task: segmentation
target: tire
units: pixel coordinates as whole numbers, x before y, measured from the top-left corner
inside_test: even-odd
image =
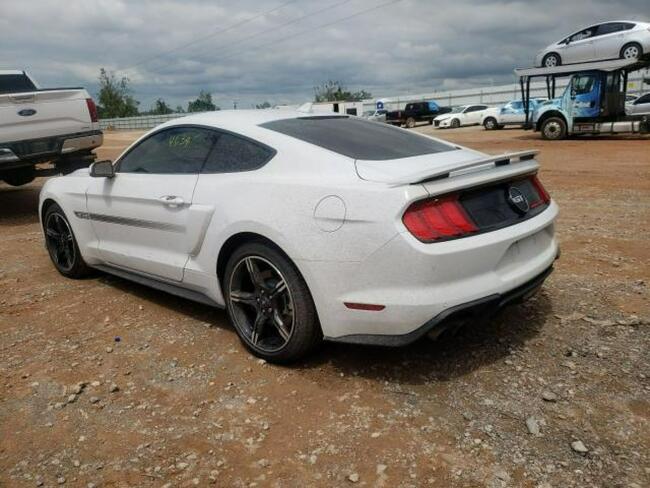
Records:
[[[8,184],[12,186],[20,186],[25,185],[33,181],[36,176],[36,172],[34,167],[26,167],[24,168],[20,168],[8,171],[2,175],[2,179]]]
[[[415,127],[416,123],[415,119],[412,117],[410,117],[406,119],[406,123],[405,124],[407,128],[411,129]]]
[[[450,127],[453,128],[459,128],[460,126],[460,122],[458,119],[454,118],[450,123]]]
[[[542,122],[540,129],[543,139],[548,140],[561,140],[566,138],[567,132],[567,128],[566,123],[563,118],[559,117],[550,117]]]
[[[643,49],[641,45],[633,42],[634,43],[629,43],[623,46],[618,56],[622,59],[630,59],[628,60],[636,59],[640,59],[643,55]]]
[[[69,278],[77,279],[85,277],[92,273],[92,269],[86,264],[82,257],[75,237],[70,224],[64,212],[58,204],[52,204],[47,209],[43,218],[43,229],[45,237],[46,248],[55,267],[61,274]]]
[[[556,53],[550,53],[545,55],[542,61],[542,67],[550,68],[560,66],[562,63],[560,55]]]
[[[500,127],[499,126],[496,119],[493,117],[489,117],[484,120],[483,125],[486,131],[487,130],[495,130]]]
[[[433,120],[432,118],[428,120],[428,124],[431,125],[433,125]]]
[[[223,284],[224,296],[229,317],[243,343],[253,354],[270,362],[282,364],[295,361],[305,356],[322,341],[322,334],[312,298],[306,283],[294,265],[283,253],[271,246],[260,242],[246,243],[235,250],[229,259],[225,269]],[[290,318],[290,329],[287,325]]]

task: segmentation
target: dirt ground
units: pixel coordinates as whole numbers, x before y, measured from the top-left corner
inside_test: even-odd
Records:
[[[650,487],[650,299],[650,139],[590,138],[548,143],[522,130],[487,131],[470,128],[435,132],[439,136],[489,153],[532,148],[540,148],[541,178],[561,209],[557,230],[563,253],[542,291],[528,303],[511,307],[494,319],[472,324],[457,334],[395,350],[325,343],[313,358],[292,367],[278,367],[257,360],[243,349],[223,312],[105,275],[81,281],[65,280],[50,263],[38,225],[37,202],[41,180],[23,188],[0,187],[0,486],[253,486],[506,487]],[[108,133],[99,157],[114,158],[136,133]]]

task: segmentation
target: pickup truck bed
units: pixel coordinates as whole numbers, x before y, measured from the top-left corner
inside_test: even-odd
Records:
[[[94,159],[93,149],[101,145],[104,137],[99,129],[96,107],[86,90],[82,88],[39,89],[24,71],[0,71],[0,179],[12,185],[26,184],[40,174],[64,173],[89,165]],[[52,162],[55,168],[46,170],[39,170],[36,165],[43,162]]]
[[[439,115],[449,112],[452,108],[448,107],[440,107],[434,102],[414,102],[406,105],[404,110],[400,110],[388,112],[386,116],[386,122],[393,125],[399,126],[404,125],[408,128],[414,127],[417,122],[425,122],[432,124],[433,119]]]

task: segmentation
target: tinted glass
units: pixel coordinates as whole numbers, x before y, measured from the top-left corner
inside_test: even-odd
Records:
[[[646,94],[642,96],[635,100],[634,104],[645,104],[650,103],[650,94]]]
[[[511,105],[512,109],[518,110],[523,108],[523,103],[520,101],[514,101],[516,102],[512,102]],[[529,102],[534,103],[533,99]]]
[[[266,147],[243,138],[226,133],[222,133],[219,137],[208,157],[202,171],[204,173],[223,173],[249,171],[257,169],[265,164],[276,152]]]
[[[453,146],[414,134],[406,130],[396,128],[386,124],[380,124],[354,118],[332,116],[334,117],[308,117],[280,120],[265,123],[260,126],[269,129],[355,159],[368,160],[387,160],[403,158],[455,150]]]
[[[34,91],[36,88],[29,78],[23,74],[11,74],[9,75],[0,75],[0,94],[9,93],[16,93]]]
[[[190,127],[177,127],[158,132],[141,142],[120,160],[118,172],[126,173],[177,174],[191,174],[199,172],[207,156],[217,139],[218,133],[205,129]]]
[[[603,24],[598,27],[597,35],[603,35],[621,31],[625,28],[624,24],[618,23],[606,23],[608,24]]]

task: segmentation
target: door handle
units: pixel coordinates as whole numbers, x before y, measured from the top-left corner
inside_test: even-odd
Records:
[[[159,202],[160,201],[164,204],[170,206],[176,206],[183,205],[185,200],[181,197],[173,195],[165,195],[160,197],[159,198]]]

